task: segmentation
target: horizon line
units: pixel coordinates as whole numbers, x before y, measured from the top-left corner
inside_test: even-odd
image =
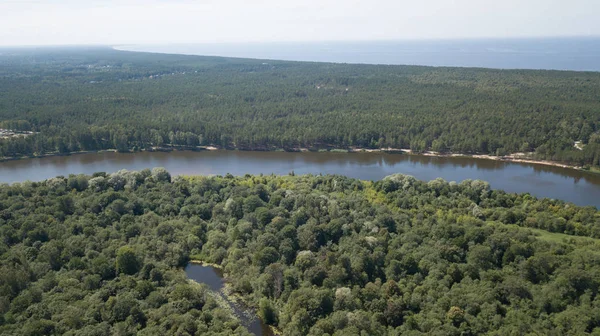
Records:
[[[55,44],[33,44],[11,45],[0,45],[0,48],[33,48],[56,47],[111,47],[113,48],[127,46],[160,45],[233,45],[280,44],[301,44],[310,43],[315,44],[338,43],[370,43],[379,42],[383,43],[400,42],[440,42],[463,41],[478,41],[493,40],[498,41],[505,40],[538,40],[561,39],[600,39],[600,35],[550,35],[546,36],[520,36],[500,37],[496,36],[492,37],[459,37],[437,38],[409,38],[387,39],[376,39],[368,40],[364,39],[346,40],[305,40],[283,41],[227,41],[221,42],[217,41],[207,42],[196,42],[192,41],[188,42],[142,42],[120,43],[77,43]]]

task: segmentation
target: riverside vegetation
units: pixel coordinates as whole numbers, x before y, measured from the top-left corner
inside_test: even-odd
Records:
[[[569,165],[594,167],[600,165],[600,100],[600,73],[584,72],[512,70],[291,62],[125,52],[104,48],[0,49],[0,129],[37,132],[28,136],[0,139],[0,156],[5,158],[108,149],[123,151],[170,147],[179,148],[195,148],[199,145],[261,150],[309,148],[315,149],[380,148],[409,149],[417,153],[430,150],[441,153],[504,155],[521,152],[534,159],[559,161]]]
[[[594,207],[579,207],[559,201],[493,190],[483,181],[449,183],[439,179],[428,182],[397,174],[373,183],[340,176],[260,176],[172,177],[164,168],[134,172],[57,177],[41,182],[27,182],[0,186],[0,332],[4,335],[243,335],[249,334],[209,293],[206,287],[189,282],[182,268],[193,258],[221,266],[233,291],[257,310],[264,321],[288,335],[495,335],[529,334],[560,335],[600,334],[600,244],[600,215]]]

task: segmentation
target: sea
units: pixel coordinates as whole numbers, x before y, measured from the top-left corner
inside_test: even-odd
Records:
[[[461,40],[377,41],[339,42],[301,42],[255,43],[167,44],[143,45],[128,45],[114,46],[119,50],[180,54],[231,57],[276,60],[369,64],[417,65],[430,66],[471,67],[506,69],[538,69],[584,71],[600,71],[600,37],[564,37],[558,38],[481,39]]]

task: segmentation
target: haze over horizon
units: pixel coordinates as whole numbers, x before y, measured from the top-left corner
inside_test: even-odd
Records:
[[[370,1],[311,0],[295,3],[266,0],[252,3],[240,0],[217,1],[167,0],[84,1],[60,0],[49,2],[38,0],[6,0],[0,3],[0,46],[45,45],[101,44],[107,45],[179,43],[235,43],[301,41],[305,42],[397,40],[549,37],[578,36],[600,36],[600,25],[596,14],[600,12],[600,2],[591,0],[573,0],[567,3],[557,0],[530,0],[525,3],[518,0],[495,1],[485,0],[427,0],[419,2],[378,0]]]

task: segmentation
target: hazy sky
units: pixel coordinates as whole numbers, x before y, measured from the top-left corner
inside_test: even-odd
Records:
[[[308,41],[459,38],[554,36],[577,35],[581,36],[600,35],[600,0],[367,0],[138,0],[0,0],[0,45],[81,44],[121,44],[282,41]]]

